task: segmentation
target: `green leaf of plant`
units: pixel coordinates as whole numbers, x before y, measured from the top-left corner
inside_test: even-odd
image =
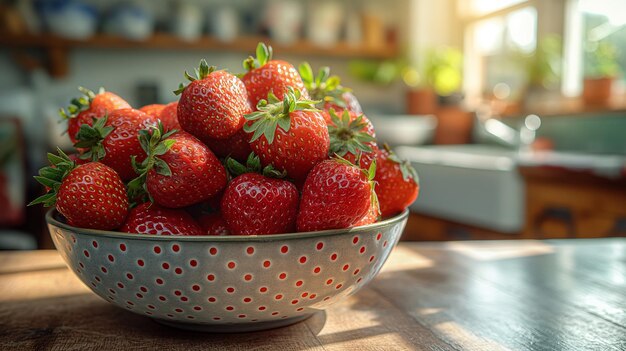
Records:
[[[59,181],[58,181],[41,176],[34,176],[34,179],[41,184],[50,188],[52,188],[57,184],[59,184]]]
[[[154,168],[157,173],[161,175],[168,176],[168,178],[172,174],[171,170],[169,166],[166,162],[161,159],[155,157],[154,162]]]
[[[282,116],[279,118],[278,119],[278,125],[284,132],[288,132],[290,130],[291,120],[289,116],[288,115],[286,116]]]
[[[278,126],[278,121],[276,120],[272,120],[274,121],[269,121],[268,126],[265,130],[264,134],[267,140],[268,144],[272,144],[274,140],[276,129]]]
[[[168,139],[170,140],[165,140],[158,144],[155,148],[153,152],[154,156],[160,156],[166,153],[173,145],[176,141],[174,140]]]
[[[327,80],[330,74],[330,68],[326,66],[325,66],[321,68],[320,69],[316,78],[316,84],[319,86]]]
[[[40,168],[39,175],[41,176],[49,179],[56,180],[61,180],[63,175],[64,175],[64,171],[59,168],[45,167],[41,169]]]
[[[369,167],[368,172],[368,178],[369,180],[373,180],[376,174],[376,159],[373,159]]]
[[[245,166],[234,159],[230,157],[229,156],[226,160],[226,167],[233,177],[235,177],[248,172],[248,170]]]
[[[312,84],[314,79],[313,76],[313,72],[311,67],[309,63],[307,62],[302,62],[299,66],[299,72],[302,79],[306,86],[308,84],[307,89],[310,88],[311,84],[311,82]]]
[[[27,205],[30,206],[42,203],[43,204],[47,207],[53,206],[55,204],[56,200],[56,194],[52,192],[41,196],[32,201]]]

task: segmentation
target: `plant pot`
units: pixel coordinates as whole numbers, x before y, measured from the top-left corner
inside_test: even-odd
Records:
[[[407,93],[407,113],[410,114],[422,115],[427,114],[435,114],[438,109],[438,105],[437,96],[435,92],[431,89],[417,89],[415,90],[409,90]]]
[[[583,100],[586,105],[607,105],[609,101],[612,94],[613,77],[601,77],[599,78],[585,78],[583,86]]]
[[[435,134],[434,143],[442,145],[457,144],[465,144],[470,143],[473,124],[473,118],[472,114],[456,106],[440,107],[436,114],[438,122]]]

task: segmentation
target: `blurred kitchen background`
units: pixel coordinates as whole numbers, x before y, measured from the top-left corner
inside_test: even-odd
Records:
[[[196,67],[200,59],[235,73],[242,71],[241,61],[253,52],[258,40],[273,45],[275,57],[297,64],[307,59],[315,69],[327,64],[358,97],[367,116],[373,121],[380,141],[392,144],[403,157],[410,159],[420,174],[421,195],[414,205],[404,240],[512,239],[626,236],[626,0],[344,0],[234,0],[128,1],[78,0],[17,0],[0,2],[0,249],[51,247],[41,207],[26,208],[25,204],[43,191],[31,178],[45,162],[45,153],[58,145],[71,149],[57,114],[83,86],[95,90],[101,86],[122,96],[135,107],[176,100],[172,92],[183,79],[183,71]]]

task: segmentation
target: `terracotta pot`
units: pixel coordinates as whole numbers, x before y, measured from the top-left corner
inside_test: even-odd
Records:
[[[437,94],[431,89],[418,89],[416,90],[409,90],[407,93],[407,114],[435,114],[438,109]]]
[[[605,105],[609,102],[612,92],[613,77],[602,77],[600,78],[585,78],[583,86],[583,100],[586,105]]]
[[[438,110],[436,114],[438,121],[438,123],[435,135],[435,144],[466,144],[470,142],[473,125],[473,118],[472,114],[458,107],[452,106],[448,107],[443,107]]]

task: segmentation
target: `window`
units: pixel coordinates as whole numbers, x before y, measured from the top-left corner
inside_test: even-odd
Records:
[[[619,78],[622,84],[626,83],[626,2],[622,0],[570,0],[567,16],[565,62],[566,67],[563,77],[563,91],[566,96],[577,96],[581,91],[583,78],[604,75],[614,75]]]
[[[465,37],[465,88],[469,101],[481,98],[486,95],[490,95],[495,86],[505,85],[513,98],[522,94],[528,80],[528,75],[524,67],[524,59],[535,51],[537,44],[537,11],[532,2],[516,0],[498,1],[475,0],[469,2],[469,8],[460,11],[472,11],[466,20]]]

